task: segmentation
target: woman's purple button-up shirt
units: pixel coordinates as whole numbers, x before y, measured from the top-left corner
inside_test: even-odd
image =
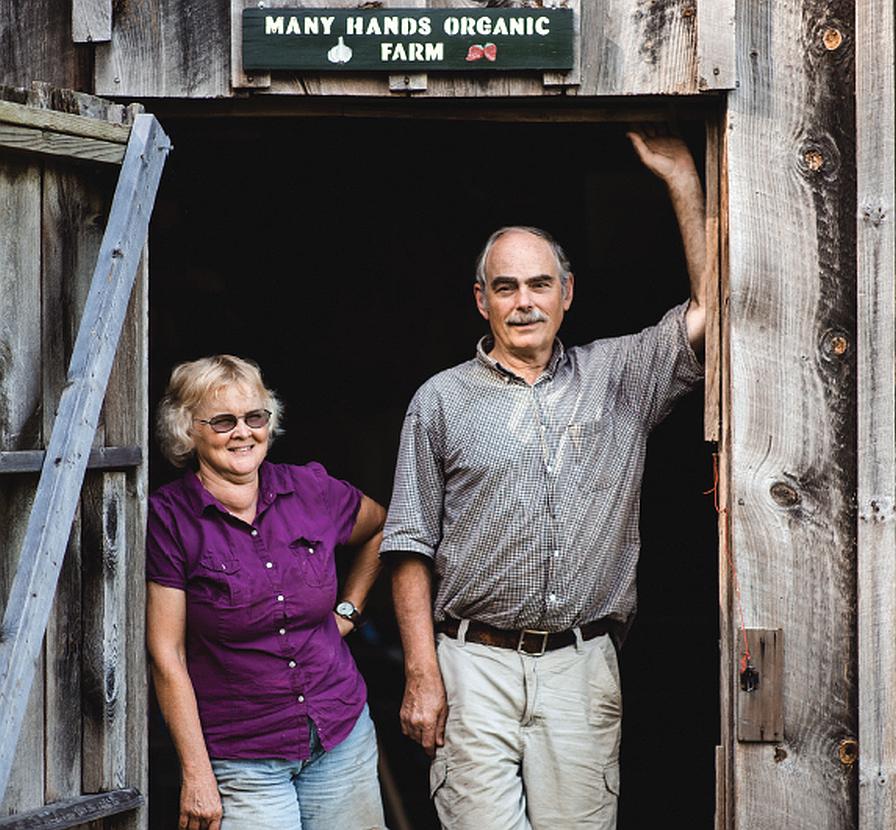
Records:
[[[341,638],[332,613],[337,597],[334,548],[350,539],[362,496],[351,484],[330,477],[319,463],[297,466],[263,463],[260,469],[258,512],[251,526],[229,514],[191,472],[150,496],[147,544],[147,580],[186,592],[188,669],[197,698],[201,723],[210,757],[226,759],[255,758],[306,759],[309,755],[309,717],[313,720],[327,751],[347,737],[366,701],[366,688],[345,642]]]

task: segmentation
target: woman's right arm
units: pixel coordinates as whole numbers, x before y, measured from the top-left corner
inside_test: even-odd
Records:
[[[180,760],[182,775],[180,802],[179,830],[219,830],[222,813],[221,802],[202,733],[194,689],[186,667],[185,635],[186,631],[186,596],[184,591],[149,581],[147,585],[147,643],[156,695]]]

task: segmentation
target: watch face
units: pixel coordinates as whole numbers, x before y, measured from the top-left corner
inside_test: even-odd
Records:
[[[356,610],[355,606],[350,601],[342,601],[336,606],[335,610],[338,615],[346,617],[350,617]]]

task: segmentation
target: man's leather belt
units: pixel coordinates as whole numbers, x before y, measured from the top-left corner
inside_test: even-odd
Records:
[[[482,644],[513,649],[522,653],[538,656],[546,652],[574,644],[576,640],[574,629],[554,632],[531,629],[513,630],[499,629],[484,623],[470,620],[464,640]],[[585,624],[580,627],[582,639],[587,640],[609,633],[611,624],[608,619],[600,619]],[[457,638],[460,622],[452,617],[436,624],[436,630],[453,638]]]

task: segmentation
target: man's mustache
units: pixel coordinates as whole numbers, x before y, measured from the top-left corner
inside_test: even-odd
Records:
[[[527,313],[518,313],[511,316],[506,319],[506,323],[510,325],[526,325],[539,322],[546,322],[548,318],[544,313],[534,309]]]

